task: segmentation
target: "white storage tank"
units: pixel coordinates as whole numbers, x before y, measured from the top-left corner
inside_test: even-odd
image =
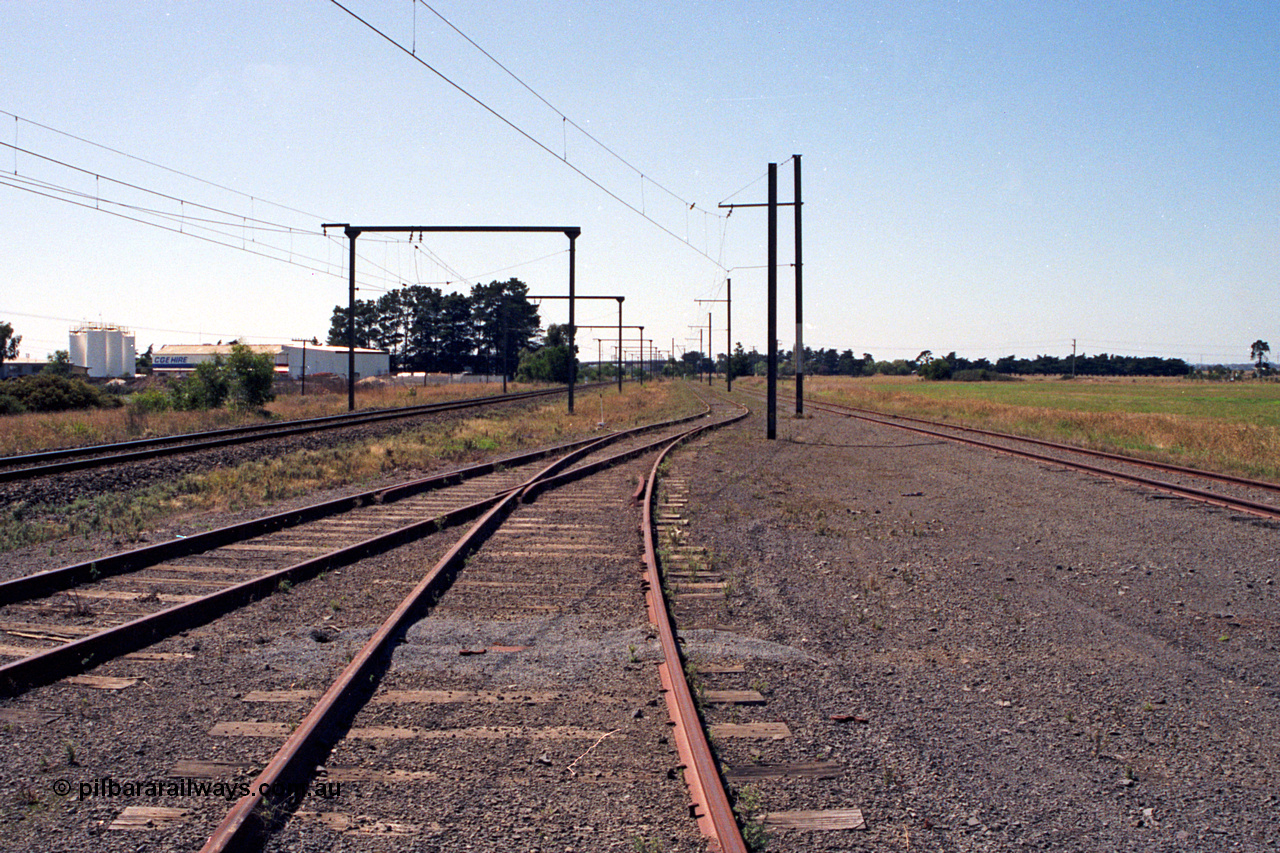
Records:
[[[99,324],[87,324],[70,332],[69,351],[71,363],[86,368],[90,377],[102,378],[117,377],[125,375],[132,376],[136,369],[136,338],[131,332],[119,326]]]

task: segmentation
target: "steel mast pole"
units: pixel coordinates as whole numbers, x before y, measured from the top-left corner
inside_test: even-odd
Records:
[[[801,155],[793,155],[794,163],[794,207],[795,247],[795,279],[796,345],[795,359],[796,389],[795,411],[798,416],[803,414],[804,359],[803,340],[802,271],[802,230],[801,226],[802,214],[801,187]]]
[[[733,371],[732,358],[731,293],[731,278],[726,278],[727,348],[726,377],[726,393],[731,392],[731,387]]]
[[[356,282],[355,274],[356,252],[356,240],[360,232],[348,226],[344,231],[349,239],[349,300],[348,333],[348,411],[354,411],[355,407],[355,304]]]
[[[766,440],[776,440],[777,428],[777,238],[777,163],[768,163],[768,209],[767,264],[768,268],[767,305],[767,331],[768,341],[767,374],[767,415]]]
[[[707,342],[709,364],[708,375],[708,387],[712,386],[715,365],[713,353],[712,332],[712,313],[708,311]]]
[[[571,360],[568,393],[568,414],[574,414],[574,394],[577,377],[577,358],[575,316],[575,278],[576,256],[576,239],[579,234],[577,229],[565,231],[569,239],[569,345]]]

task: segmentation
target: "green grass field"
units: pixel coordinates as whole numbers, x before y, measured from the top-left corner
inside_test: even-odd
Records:
[[[1280,383],[1254,381],[1215,383],[1160,379],[1038,380],[963,383],[922,381],[913,377],[879,378],[811,377],[806,380],[807,396],[890,413],[909,415],[1138,455],[1188,465],[1280,481]]]
[[[1009,382],[936,382],[876,380],[862,380],[872,388],[895,394],[906,394],[944,403],[978,401],[1010,406],[1083,412],[1110,412],[1172,415],[1280,428],[1280,383],[1266,382],[1211,383],[1174,380],[1032,380]],[[824,377],[809,382],[825,382]]]

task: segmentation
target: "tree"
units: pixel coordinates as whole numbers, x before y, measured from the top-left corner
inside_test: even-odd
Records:
[[[43,367],[41,372],[64,377],[70,376],[72,364],[68,350],[58,350],[48,356],[46,365]]]
[[[443,297],[441,302],[440,321],[439,353],[441,369],[451,373],[460,372],[469,366],[471,355],[475,347],[475,341],[470,301],[464,294],[452,293]]]
[[[1270,345],[1265,341],[1259,339],[1251,344],[1250,359],[1255,361],[1259,373],[1264,372],[1268,363],[1266,356],[1270,351]]]
[[[492,281],[487,285],[476,284],[472,289],[470,296],[471,314],[477,352],[477,369],[489,374],[511,371],[511,356],[532,346],[536,340],[541,326],[538,308],[527,300],[527,286],[515,277],[505,282]]]
[[[0,326],[0,378],[7,378],[7,370],[4,366],[5,360],[15,360],[18,355],[18,347],[23,337],[13,335],[13,326],[8,322],[2,322]]]
[[[749,355],[744,350],[741,342],[736,342],[730,362],[730,369],[734,378],[742,376],[750,375],[752,366]]]
[[[553,383],[569,383],[573,358],[564,326],[554,324],[548,327],[545,343],[536,350],[527,350],[522,353],[516,375],[522,381],[537,381]]]
[[[153,345],[149,345],[146,351],[136,359],[136,371],[140,374],[148,375],[152,373],[153,359]]]
[[[374,340],[377,312],[375,300],[355,300],[355,347],[360,348],[369,348]],[[348,318],[349,312],[347,306],[335,306],[331,320],[331,325],[326,344],[333,346],[348,346]]]
[[[250,408],[258,408],[275,398],[273,392],[275,368],[274,361],[268,353],[256,353],[248,346],[237,344],[232,347],[232,352],[227,363],[230,397],[235,405]]]
[[[412,285],[404,291],[412,319],[408,334],[408,360],[413,369],[425,372],[435,372],[441,369],[440,343],[444,319],[442,306],[444,297],[441,289],[420,285]]]

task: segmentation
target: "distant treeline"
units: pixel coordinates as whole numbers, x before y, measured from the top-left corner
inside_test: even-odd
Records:
[[[985,358],[971,360],[951,352],[944,356],[935,356],[927,349],[911,360],[878,361],[868,352],[857,358],[852,350],[812,349],[805,347],[804,370],[808,375],[844,375],[853,376],[917,374],[930,379],[972,379],[1040,375],[1119,376],[1187,376],[1193,369],[1184,359],[1114,355],[1103,353],[1091,356],[1083,354],[1061,357],[1042,355],[1032,358],[1003,357],[993,362]],[[780,374],[794,373],[794,360],[791,352],[779,353]],[[744,354],[739,350],[735,355],[735,373],[738,359],[743,354],[753,371],[765,358],[755,352]]]
[[[355,301],[355,345],[389,351],[393,371],[462,372],[466,370],[490,374],[515,371],[521,352],[534,349],[540,344],[541,326],[538,308],[527,299],[527,285],[514,278],[507,281],[473,285],[470,294],[442,292],[441,288],[415,285],[393,290],[376,299]],[[348,307],[338,304],[333,310],[327,344],[340,346],[348,344]]]

